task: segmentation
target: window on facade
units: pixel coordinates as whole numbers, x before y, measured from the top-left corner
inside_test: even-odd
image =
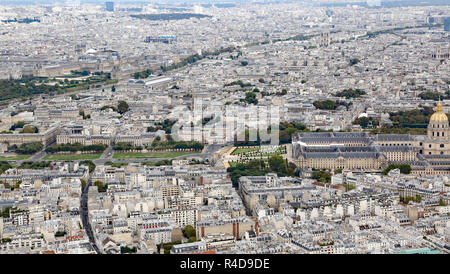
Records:
[[[443,151],[441,151],[440,154],[443,154]]]
[[[440,147],[443,148],[444,146],[444,144],[440,144]]]
[[[439,132],[437,132],[437,136],[439,136]]]
[[[433,145],[429,144],[429,148],[433,147],[431,146]]]

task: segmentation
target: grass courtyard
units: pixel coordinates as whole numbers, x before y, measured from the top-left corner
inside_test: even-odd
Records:
[[[99,159],[101,156],[101,154],[54,154],[52,155],[47,155],[42,159],[45,160],[54,160],[58,161],[58,160],[62,161],[81,160],[92,160]]]
[[[25,160],[31,157],[31,155],[18,155],[16,156],[0,156],[0,161],[18,161]]]

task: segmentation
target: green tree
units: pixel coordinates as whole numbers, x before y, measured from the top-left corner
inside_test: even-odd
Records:
[[[362,128],[367,128],[369,124],[370,121],[368,117],[363,117],[359,118],[359,123]]]
[[[22,144],[17,148],[15,152],[19,154],[32,154],[37,152],[43,149],[44,145],[42,143],[38,142],[29,142],[31,143],[26,143]]]
[[[186,238],[196,237],[196,233],[195,229],[191,225],[187,225],[184,230],[183,233]]]
[[[407,164],[391,164],[385,169],[384,169],[382,173],[385,175],[387,175],[388,174],[390,170],[399,168],[402,174],[410,174],[411,172],[411,166]]]
[[[95,181],[94,184],[94,186],[97,186],[99,192],[106,192],[107,188],[107,184],[102,183],[104,182],[99,181]]]
[[[127,102],[123,101],[119,101],[118,107],[118,111],[121,115],[122,114],[128,111],[129,109],[129,104],[128,106]]]
[[[13,167],[12,166],[11,164],[10,164],[6,161],[0,161],[0,174],[1,174],[5,171]],[[1,180],[0,182],[1,184]]]
[[[286,175],[287,171],[286,161],[284,160],[282,156],[277,155],[273,155],[275,156],[270,157],[268,161],[269,165],[271,169],[272,170],[278,174],[282,175]]]
[[[315,170],[317,171],[313,171],[311,175],[311,178],[319,181],[325,183],[330,183],[331,181],[331,174],[328,172],[324,170]]]
[[[23,133],[37,133],[38,131],[38,129],[34,126],[24,126],[23,131]]]
[[[81,160],[79,164],[81,165],[85,165],[88,166],[89,172],[90,173],[91,173],[95,170],[96,166],[91,160],[83,160],[82,162]]]
[[[334,101],[330,100],[326,100],[322,102],[322,105],[324,109],[332,110],[335,108],[335,104]]]
[[[245,102],[247,102],[249,104],[254,104],[254,105],[258,104],[258,100],[256,98],[256,93],[252,92],[248,92],[246,93]]]

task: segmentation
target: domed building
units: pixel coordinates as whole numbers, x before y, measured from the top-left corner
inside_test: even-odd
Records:
[[[448,118],[446,114],[443,111],[441,102],[439,100],[436,111],[430,118],[427,130],[427,135],[422,142],[419,142],[419,153],[426,155],[432,155],[439,154],[450,155],[450,130]]]
[[[450,131],[449,120],[439,99],[436,110],[430,118],[426,135],[392,134],[379,134],[372,136],[365,132],[297,132],[292,135],[292,154],[296,164],[302,168],[330,169],[329,170],[339,169],[355,171],[369,171],[380,172],[390,164],[407,164],[411,166],[413,174],[432,174],[437,175],[450,174]]]

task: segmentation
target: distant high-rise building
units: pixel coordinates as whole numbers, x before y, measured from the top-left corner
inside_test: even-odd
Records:
[[[106,11],[108,11],[113,12],[114,10],[114,2],[105,2],[106,7]]]
[[[445,31],[449,31],[450,33],[450,17],[449,17],[445,19],[444,22],[444,29]]]

